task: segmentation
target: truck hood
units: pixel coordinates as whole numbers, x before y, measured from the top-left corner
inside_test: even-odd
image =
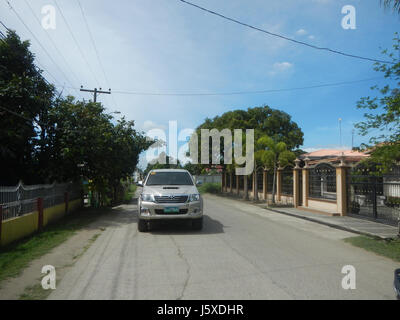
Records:
[[[144,186],[142,192],[144,194],[163,195],[184,194],[197,194],[199,193],[196,187],[195,186],[181,185],[182,186],[176,185],[178,186]]]

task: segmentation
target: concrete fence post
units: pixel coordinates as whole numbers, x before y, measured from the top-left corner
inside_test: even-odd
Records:
[[[38,219],[38,231],[41,231],[43,228],[44,223],[43,214],[43,198],[38,198],[37,201]]]
[[[294,168],[293,171],[293,204],[295,208],[299,207],[299,197],[301,196],[299,193],[300,190],[299,185],[299,174],[300,170],[298,168]]]
[[[265,170],[263,170],[263,197],[264,201],[267,201],[267,171]]]
[[[348,167],[343,163],[338,167],[336,169],[336,185],[337,201],[337,205],[338,213],[342,216],[346,216],[347,214],[347,173]]]
[[[282,186],[282,173],[283,169],[282,168],[278,168],[277,172],[276,187],[276,191],[277,191],[276,195],[277,199],[277,202],[281,202]]]
[[[3,208],[1,204],[0,206],[0,247],[1,245],[2,234],[2,230],[3,214]]]
[[[249,199],[248,190],[248,176],[246,175],[243,176],[244,182],[244,192],[243,199],[247,200]]]
[[[252,199],[255,200],[256,198],[256,192],[255,188],[256,180],[257,173],[256,169],[253,173],[252,178]]]
[[[230,192],[229,190],[230,194],[232,194],[233,188],[233,175],[231,171],[230,174]]]
[[[240,194],[239,183],[239,176],[237,175],[235,175],[236,181],[236,194],[238,195]]]
[[[308,207],[309,186],[309,172],[308,168],[303,168],[302,171],[302,184],[303,182],[302,190],[303,194],[302,195],[302,200],[303,206]]]
[[[69,207],[69,193],[67,192],[65,192],[64,195],[65,211],[65,213],[68,213]]]
[[[225,172],[222,173],[221,181],[222,179],[221,184],[221,192],[224,193],[225,181]]]

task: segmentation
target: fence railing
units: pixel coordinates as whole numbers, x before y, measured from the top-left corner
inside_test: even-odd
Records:
[[[233,173],[223,173],[226,177],[232,175],[232,185],[230,189],[230,180],[225,178],[222,187],[223,192],[230,192],[246,199],[261,200],[268,203],[272,200],[280,204],[290,204],[296,207],[308,208],[317,211],[337,215],[355,214],[392,224],[400,224],[400,165],[394,166],[389,173],[383,173],[376,169],[353,167],[348,164],[343,159],[332,164],[324,162],[310,166],[308,165],[303,167],[297,166],[293,168],[289,167],[277,170],[274,193],[272,187],[274,179],[272,170],[261,172],[247,176],[237,176]],[[257,194],[252,190],[257,181]],[[247,188],[245,189],[245,181],[247,181]]]
[[[17,217],[36,211],[39,198],[43,199],[43,208],[49,208],[65,202],[67,196],[69,201],[75,200],[81,198],[81,188],[77,185],[70,183],[59,184],[55,183],[47,185],[34,185],[30,186],[20,183],[14,187],[8,187],[0,186],[0,205],[2,208],[2,221]]]

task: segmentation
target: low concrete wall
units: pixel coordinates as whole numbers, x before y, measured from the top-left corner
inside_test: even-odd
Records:
[[[52,222],[53,222],[61,218],[65,215],[65,204],[63,203],[49,208],[44,209],[43,214],[43,226],[45,226]]]
[[[338,213],[337,202],[333,201],[321,201],[314,199],[308,199],[308,206],[307,208],[313,209],[326,212],[329,213]]]
[[[38,211],[30,213],[23,216],[7,220],[2,222],[1,243],[0,241],[1,246],[7,245],[12,242],[30,235],[34,233],[38,228]]]
[[[1,228],[1,233],[0,246],[4,246],[18,240],[28,236],[32,234],[38,230],[39,217],[39,213],[37,211],[15,218],[7,220],[2,222]],[[60,204],[43,210],[43,227],[62,218],[66,214],[65,209],[65,203]],[[72,212],[78,209],[83,205],[81,199],[77,199],[69,202],[68,205],[68,212]]]

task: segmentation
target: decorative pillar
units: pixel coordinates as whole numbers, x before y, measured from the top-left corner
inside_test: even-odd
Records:
[[[337,205],[338,213],[342,216],[346,216],[347,214],[347,172],[349,167],[345,162],[345,158],[343,154],[342,154],[341,158],[341,162],[337,168],[336,166],[336,185]]]
[[[276,189],[277,193],[276,192],[277,202],[279,202],[281,201],[281,197],[282,181],[281,182],[282,172],[283,168],[281,168],[280,165],[277,171],[276,185]]]
[[[0,247],[1,245],[2,234],[2,230],[3,214],[3,209],[1,204],[0,206]]]
[[[256,169],[253,173],[252,178],[252,184],[253,200],[257,199],[256,198],[256,192],[255,187],[256,181],[255,179],[257,178],[257,174],[256,171],[257,173]],[[257,191],[258,193],[258,190]]]
[[[236,181],[236,193],[238,196],[240,192],[239,185],[239,175],[235,175]]]
[[[248,190],[248,176],[246,175],[243,176],[244,182],[244,194],[243,199],[247,200],[249,199]]]
[[[38,229],[40,232],[43,228],[44,221],[43,216],[43,198],[38,198],[37,201],[38,219]]]
[[[299,165],[301,161],[300,159],[296,159],[295,162],[295,166],[293,170],[293,204],[295,208],[299,207],[299,200],[302,195],[299,194],[300,190],[299,181],[299,177],[301,170],[301,169]]]
[[[302,188],[303,194],[303,206],[308,207],[309,188],[309,167],[310,169],[309,163],[310,159],[309,158],[305,158],[307,159],[304,159],[305,165],[303,169],[302,170],[302,179],[303,184]]]

